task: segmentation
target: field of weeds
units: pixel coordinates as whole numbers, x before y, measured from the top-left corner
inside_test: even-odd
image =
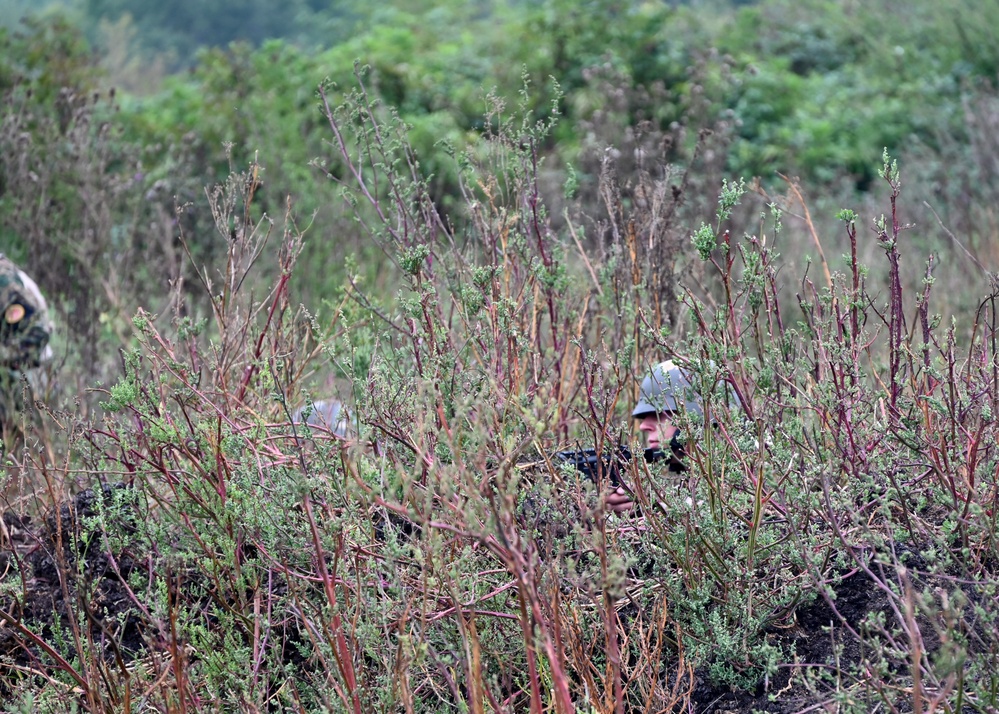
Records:
[[[220,237],[215,262],[198,266],[199,285],[178,287],[169,319],[134,308],[134,348],[121,352],[121,377],[96,389],[101,407],[86,411],[60,402],[23,417],[6,458],[8,508],[3,518],[0,597],[0,692],[9,712],[320,712],[993,712],[999,709],[999,621],[996,522],[999,500],[997,283],[984,271],[965,280],[981,286],[977,312],[941,318],[935,306],[935,262],[909,248],[903,176],[887,151],[882,162],[884,205],[876,215],[841,211],[839,235],[820,235],[794,182],[785,197],[764,197],[741,181],[725,180],[708,197],[692,195],[693,176],[664,165],[624,178],[606,166],[600,181],[606,219],[549,214],[539,183],[539,148],[551,126],[497,119],[481,154],[455,156],[465,200],[450,216],[432,200],[400,125],[359,91],[326,112],[330,145],[341,163],[327,174],[331,200],[343,200],[356,213],[356,227],[383,257],[379,271],[361,270],[321,309],[291,300],[303,241],[320,240],[288,214],[270,217],[254,203],[262,167],[248,166],[205,194]],[[553,456],[568,449],[642,449],[629,413],[648,368],[670,357],[707,385],[726,384],[740,404],[705,397],[706,420],[683,414],[688,471],[633,459],[621,470],[638,506],[625,516],[606,509],[607,473],[588,477]],[[296,408],[322,397],[344,401],[349,425],[344,436],[292,420]],[[780,253],[789,241],[804,241],[817,258],[793,274]],[[717,204],[713,221],[691,227],[685,207],[706,197]],[[824,256],[831,245],[846,246],[846,256]]]

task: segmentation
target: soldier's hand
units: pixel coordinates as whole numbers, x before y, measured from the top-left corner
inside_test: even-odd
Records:
[[[619,487],[608,493],[605,498],[605,505],[608,511],[620,514],[626,513],[634,507],[634,502],[629,494],[621,487]]]

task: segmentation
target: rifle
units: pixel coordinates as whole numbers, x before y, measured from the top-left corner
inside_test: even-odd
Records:
[[[631,451],[625,445],[618,445],[615,449],[599,453],[594,449],[583,449],[559,451],[555,455],[555,459],[562,463],[569,463],[582,474],[596,481],[601,473],[606,477],[615,488],[622,486],[621,471],[633,458]],[[650,463],[669,459],[671,471],[681,471],[687,469],[680,459],[683,454],[682,443],[674,436],[670,443],[670,452],[657,448],[644,449],[643,455],[646,462]]]

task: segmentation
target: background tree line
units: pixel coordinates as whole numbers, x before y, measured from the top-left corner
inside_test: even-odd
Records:
[[[366,243],[341,205],[329,201],[329,180],[341,177],[342,165],[327,143],[328,128],[317,103],[316,86],[326,80],[336,96],[355,87],[355,65],[366,69],[368,92],[401,117],[436,205],[459,221],[461,161],[474,161],[499,117],[496,107],[524,107],[541,121],[558,116],[556,127],[539,149],[541,186],[557,224],[570,203],[581,208],[588,240],[598,240],[607,223],[606,202],[598,193],[599,175],[610,166],[621,176],[624,203],[641,201],[636,176],[669,166],[693,168],[686,213],[691,229],[708,216],[722,177],[759,178],[759,192],[775,198],[787,190],[782,176],[800,177],[804,194],[818,197],[814,220],[829,227],[838,208],[870,201],[882,148],[906,165],[907,181],[930,205],[911,208],[924,247],[961,272],[969,266],[950,236],[957,235],[976,261],[994,258],[998,156],[996,146],[999,1],[957,0],[908,4],[838,0],[667,3],[570,0],[422,3],[298,2],[287,4],[170,1],[152,4],[119,0],[49,3],[1,35],[0,86],[7,109],[0,183],[0,238],[6,250],[38,272],[56,304],[92,310],[83,344],[94,350],[99,336],[125,339],[136,284],[162,304],[178,277],[195,283],[194,264],[220,250],[211,213],[199,203],[205,188],[257,160],[261,166],[255,209],[280,218],[290,197],[295,219],[309,226],[302,265],[315,267],[295,281],[296,296],[318,310],[341,289],[346,255],[356,255],[364,273]],[[11,1],[3,14],[8,20],[25,8]],[[193,254],[190,262],[178,246],[181,231]],[[146,281],[147,265],[168,266]],[[970,308],[954,290],[955,311]]]

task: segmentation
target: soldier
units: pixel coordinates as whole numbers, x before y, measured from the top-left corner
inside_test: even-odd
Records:
[[[646,459],[652,461],[651,454],[656,454],[661,458],[669,458],[669,471],[682,472],[687,468],[683,460],[685,456],[679,428],[675,423],[676,417],[681,411],[691,415],[703,415],[703,398],[692,383],[688,372],[678,366],[670,359],[655,366],[642,382],[639,400],[631,416],[638,421],[638,429],[646,435]],[[619,487],[606,496],[605,503],[610,510],[619,513],[627,512],[634,505],[631,497],[624,488]],[[728,401],[738,406],[738,399],[734,396]]]
[[[690,414],[703,414],[701,398],[690,382],[687,373],[669,360],[658,364],[642,382],[639,401],[632,413],[633,418],[639,421],[638,429],[646,435],[646,448],[658,449],[667,444],[676,457],[682,457],[682,446],[679,441],[679,428],[673,424],[674,416],[682,409]]]
[[[22,376],[29,377],[29,385],[37,369],[51,358],[52,352],[48,342],[53,330],[46,302],[34,281],[7,257],[0,253],[0,309],[2,313],[0,320],[0,384],[2,395],[0,402],[0,414],[5,432],[9,431],[9,425],[21,402]]]

